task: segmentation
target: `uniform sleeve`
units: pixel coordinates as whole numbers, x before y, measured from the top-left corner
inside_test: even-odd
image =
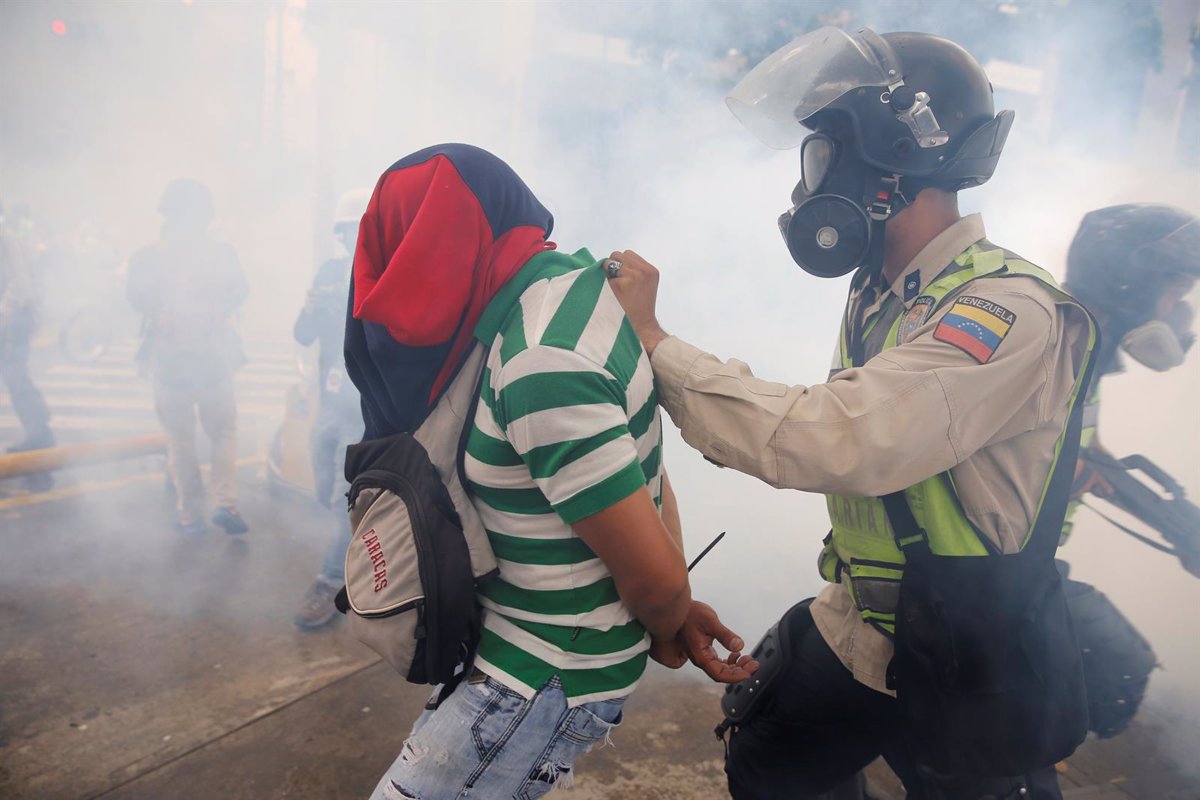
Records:
[[[653,353],[652,361],[663,404],[689,444],[718,463],[758,477],[776,487],[872,497],[899,490],[961,463],[982,447],[1036,428],[1056,416],[1069,401],[1078,362],[1062,352],[1069,345],[1060,334],[1069,306],[1057,308],[1052,301],[982,280],[971,286],[976,305],[1000,310],[1010,323],[999,337],[1000,323],[985,336],[947,316],[956,309],[971,318],[956,301],[915,330],[908,341],[875,357],[862,367],[844,370],[826,384],[793,387],[756,378],[746,364],[735,360],[724,362],[674,337],[661,342]]]
[[[303,346],[308,346],[314,343],[319,335],[321,324],[319,317],[323,314],[335,314],[340,318],[344,312],[340,308],[335,312],[329,309],[312,307],[306,298],[306,303],[299,313],[293,327],[293,335],[297,343]],[[310,296],[334,286],[341,276],[334,274],[335,261],[330,260],[325,262],[318,270],[309,291]]]
[[[314,318],[315,313],[304,306],[298,314],[293,327],[293,335],[296,342],[305,347],[312,345],[316,340],[318,335],[317,324]]]
[[[528,468],[537,487],[562,518],[570,524],[598,512],[631,495],[646,484],[624,406],[625,388],[600,366],[575,351],[547,345],[534,345],[514,356],[501,368],[494,383],[496,422]]]

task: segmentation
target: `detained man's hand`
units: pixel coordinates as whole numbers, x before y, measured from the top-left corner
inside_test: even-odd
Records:
[[[676,640],[694,665],[702,670],[714,681],[724,683],[737,683],[750,677],[759,665],[750,656],[741,654],[744,644],[743,640],[732,631],[722,624],[715,611],[705,603],[693,600],[686,619],[677,636]],[[731,652],[722,660],[713,646],[714,640]]]
[[[649,654],[653,660],[671,669],[680,669],[688,660],[688,656],[678,639],[666,640],[660,640],[654,639],[652,642]]]
[[[632,250],[613,251],[608,259],[620,262],[621,266],[615,276],[610,272],[609,283],[621,304],[648,354],[652,354],[654,347],[669,335],[661,327],[656,317],[656,300],[659,278],[659,271]]]

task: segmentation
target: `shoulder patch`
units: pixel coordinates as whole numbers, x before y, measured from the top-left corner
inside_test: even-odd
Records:
[[[961,349],[981,364],[988,362],[1015,322],[1016,314],[991,301],[972,296],[963,296],[957,300],[941,320],[934,332],[935,339],[952,345]]]
[[[900,322],[897,334],[897,343],[904,344],[918,328],[926,322],[934,306],[934,298],[926,295],[917,298],[910,309],[905,313]]]

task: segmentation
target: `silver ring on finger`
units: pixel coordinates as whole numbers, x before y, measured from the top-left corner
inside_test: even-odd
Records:
[[[623,264],[615,259],[610,258],[605,261],[603,265],[608,278],[611,279],[618,277]]]

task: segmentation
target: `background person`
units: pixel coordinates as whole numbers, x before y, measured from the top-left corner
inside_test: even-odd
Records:
[[[1124,372],[1123,354],[1153,371],[1164,372],[1181,366],[1193,342],[1194,311],[1186,299],[1200,277],[1200,219],[1181,209],[1159,204],[1133,203],[1093,210],[1084,216],[1068,251],[1066,281],[1071,292],[1088,306],[1100,328],[1102,344],[1096,373],[1102,377]],[[1125,730],[1141,705],[1151,672],[1159,663],[1149,643],[1104,595],[1087,583],[1069,579],[1069,565],[1060,560],[1079,643],[1084,652],[1084,672],[1088,687],[1090,728],[1105,739]],[[1101,386],[1098,379],[1089,396],[1071,507],[1061,537],[1065,544],[1074,527],[1072,516],[1086,493],[1110,499],[1116,491],[1092,464],[1091,455],[1111,458],[1101,443],[1098,428]]]
[[[24,439],[8,447],[8,452],[18,452],[53,447],[55,439],[49,426],[51,412],[29,373],[30,342],[36,326],[36,294],[34,280],[30,270],[29,257],[18,238],[7,229],[3,210],[0,206],[0,372],[15,413],[24,431]]]
[[[214,239],[207,229],[215,213],[211,194],[205,185],[190,179],[176,179],[166,186],[158,206],[164,220],[159,240],[134,253],[129,264],[127,296],[132,306],[144,317],[144,341],[138,357],[153,381],[156,411],[168,439],[168,465],[176,496],[178,528],[189,534],[205,531],[206,499],[196,448],[196,418],[212,443],[212,521],[232,534],[246,532],[247,526],[236,507],[237,412],[234,391],[234,373],[245,361],[234,315],[247,297],[247,284],[232,246]]]
[[[341,256],[327,260],[318,270],[293,329],[294,339],[303,346],[318,344],[318,410],[311,437],[311,456],[314,473],[314,491],[318,502],[335,512],[335,530],[327,548],[318,574],[307,590],[294,617],[294,623],[302,629],[311,630],[327,624],[338,613],[332,600],[343,585],[346,549],[351,537],[349,518],[341,501],[349,487],[344,477],[346,447],[362,439],[363,427],[359,393],[346,375],[343,353],[346,313],[346,301],[360,219],[371,194],[367,189],[344,193],[337,202],[333,231],[344,251]]]

